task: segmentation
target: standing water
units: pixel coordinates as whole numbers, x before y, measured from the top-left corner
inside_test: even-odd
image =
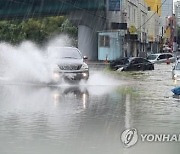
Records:
[[[140,141],[132,148],[126,149],[123,145],[120,139],[120,135],[126,128],[135,128],[142,133],[178,133],[180,127],[179,120],[180,116],[179,103],[179,99],[173,98],[170,89],[174,86],[171,77],[171,65],[157,65],[155,71],[123,73],[116,74],[111,72],[110,73],[98,68],[95,69],[90,67],[90,77],[87,83],[81,83],[77,85],[70,85],[66,84],[54,86],[47,86],[51,76],[46,66],[46,49],[54,44],[52,40],[45,48],[40,48],[31,42],[25,42],[18,46],[13,46],[6,43],[0,43],[0,49],[1,68],[0,89],[0,154],[72,154],[107,154],[111,153],[130,154],[149,154],[153,153],[164,154],[179,154],[179,144],[175,143],[143,143]],[[59,39],[63,45],[63,37],[59,38],[55,38],[54,45],[57,45]]]

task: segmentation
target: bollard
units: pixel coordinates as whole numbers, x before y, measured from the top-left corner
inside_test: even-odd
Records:
[[[108,54],[106,54],[106,58],[105,63],[108,63]]]

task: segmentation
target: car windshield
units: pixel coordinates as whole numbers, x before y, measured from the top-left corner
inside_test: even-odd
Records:
[[[175,70],[180,70],[180,62],[178,62],[175,66]]]
[[[121,58],[123,59],[118,60],[118,65],[125,65],[129,63],[129,59],[127,58]]]
[[[155,60],[157,57],[157,55],[150,55],[146,58],[149,60]]]
[[[52,50],[52,48],[48,50],[49,54],[49,57],[53,59],[67,59],[65,58],[70,59],[82,59],[82,57],[79,51],[75,48],[53,48]]]

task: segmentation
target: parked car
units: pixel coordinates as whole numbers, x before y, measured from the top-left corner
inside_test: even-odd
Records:
[[[158,53],[156,54],[152,54],[147,57],[147,61],[148,60],[153,63],[163,63],[167,62],[168,59],[171,63],[175,62],[175,56],[174,58],[173,54],[169,53]]]
[[[172,74],[172,79],[176,80],[180,80],[180,60],[177,60],[177,61],[173,67]]]
[[[114,61],[110,62],[110,68],[114,70],[127,71],[138,71],[143,70],[141,71],[148,70],[154,70],[154,64],[149,61],[146,59],[139,57],[134,57],[130,58],[121,58]]]
[[[72,47],[58,47],[56,48],[52,48],[48,49],[48,55],[49,63],[51,63],[52,73],[53,73],[52,78],[53,82],[57,82],[61,80],[61,79],[65,79],[67,81],[74,81],[87,80],[89,77],[89,70],[88,66],[85,62],[86,56],[82,57],[82,55],[80,51],[76,48]]]
[[[127,57],[123,58],[120,58],[116,60],[110,62],[110,67],[112,70],[116,70],[124,66],[129,63],[129,58],[125,58]]]

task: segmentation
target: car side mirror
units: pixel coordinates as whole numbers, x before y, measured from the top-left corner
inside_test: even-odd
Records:
[[[89,58],[87,56],[83,56],[83,59],[86,60]]]
[[[160,58],[157,58],[157,60],[160,60]]]

